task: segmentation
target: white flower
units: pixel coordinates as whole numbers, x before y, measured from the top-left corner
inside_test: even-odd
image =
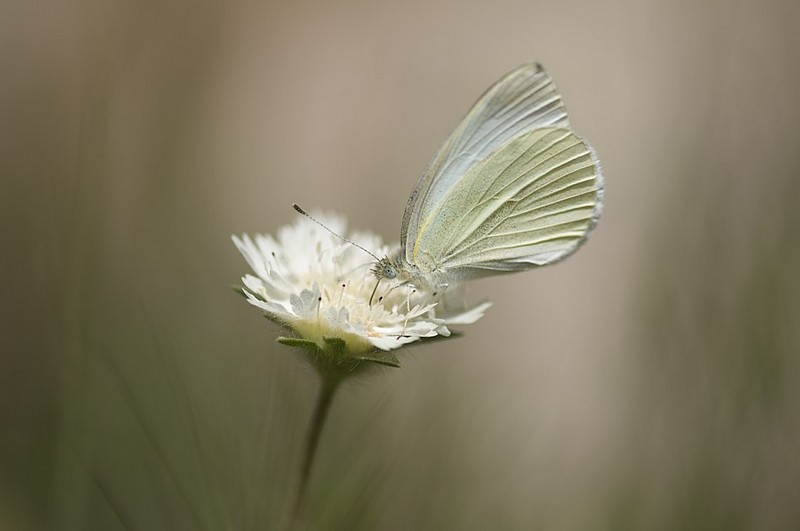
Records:
[[[243,292],[249,303],[263,310],[268,318],[292,330],[301,341],[311,341],[323,350],[334,341],[350,355],[360,355],[379,350],[388,351],[421,339],[451,335],[448,326],[472,323],[479,319],[491,303],[484,303],[470,308],[463,302],[461,289],[454,285],[437,297],[409,286],[399,286],[382,281],[370,306],[370,298],[377,282],[370,270],[374,260],[358,248],[339,239],[306,217],[300,217],[293,224],[279,228],[276,239],[270,235],[232,237],[236,246],[244,256],[254,273],[242,276]],[[343,217],[323,214],[316,217],[329,228],[381,256],[391,251],[378,236],[369,232],[353,232],[345,235],[346,223]]]

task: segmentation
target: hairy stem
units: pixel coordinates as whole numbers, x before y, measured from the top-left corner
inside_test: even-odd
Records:
[[[324,425],[335,393],[341,380],[334,378],[327,378],[323,375],[322,383],[313,414],[308,430],[300,477],[300,481],[292,504],[286,531],[298,530],[301,522],[301,515],[310,475],[322,429]]]

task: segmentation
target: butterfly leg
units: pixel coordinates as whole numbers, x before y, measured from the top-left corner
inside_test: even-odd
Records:
[[[433,299],[438,303],[437,307],[444,311],[447,311],[447,301],[445,297],[446,292],[449,284],[445,283],[437,286],[430,294]]]
[[[402,331],[398,338],[405,336],[408,321],[410,312],[410,295],[417,290],[412,284],[406,284],[408,288],[407,292],[406,303],[406,316],[404,322]]]

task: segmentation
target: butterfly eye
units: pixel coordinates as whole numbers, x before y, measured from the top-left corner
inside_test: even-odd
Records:
[[[395,268],[389,265],[385,265],[383,269],[383,276],[388,279],[392,279],[396,278],[397,274]]]

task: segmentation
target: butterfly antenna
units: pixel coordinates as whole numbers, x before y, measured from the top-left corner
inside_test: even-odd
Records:
[[[381,260],[374,254],[360,245],[340,235],[333,231],[321,222],[313,217],[295,203],[293,203],[293,207],[299,214],[303,215],[326,230],[327,231],[338,238],[360,249],[368,254],[373,257],[377,261]]]

